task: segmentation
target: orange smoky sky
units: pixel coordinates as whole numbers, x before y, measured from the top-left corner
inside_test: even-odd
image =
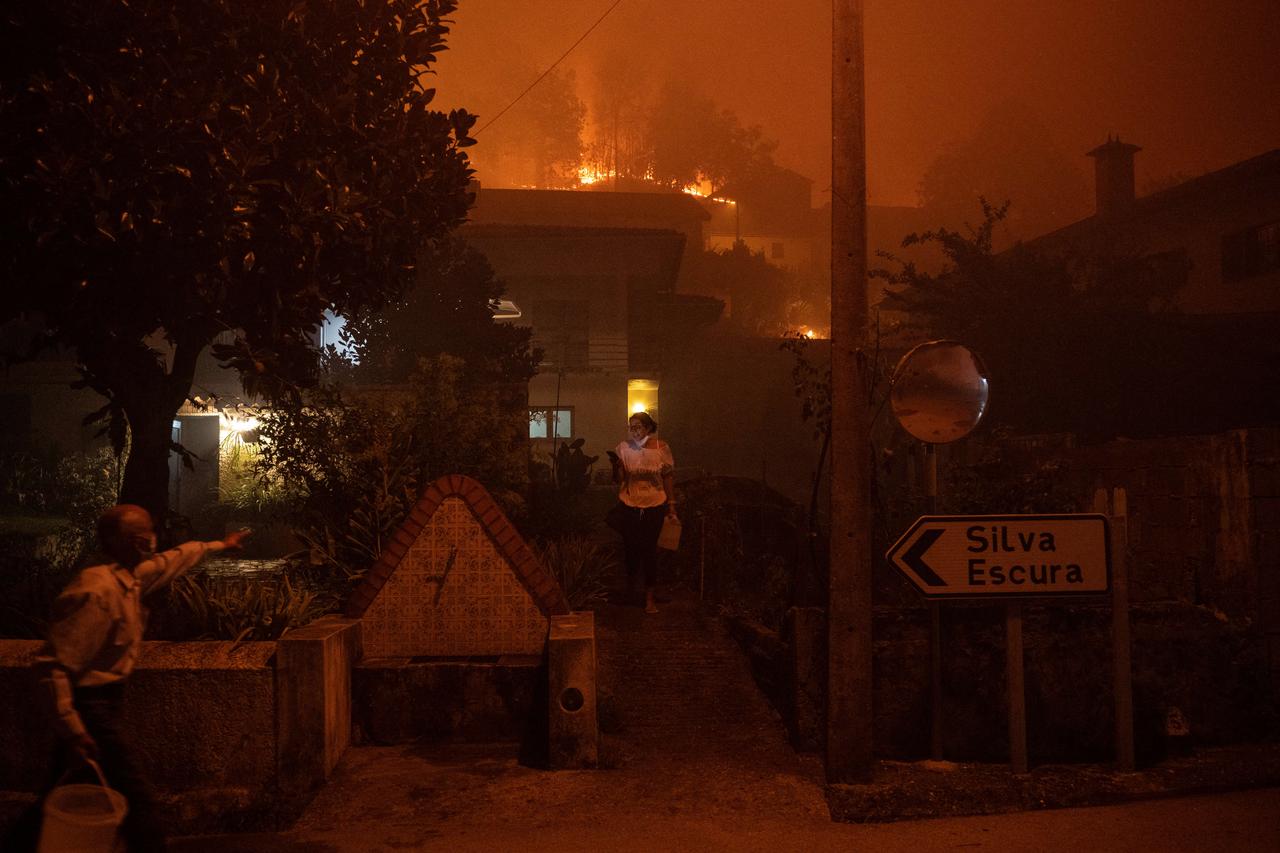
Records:
[[[923,170],[946,145],[969,137],[986,111],[1010,100],[1031,108],[1050,132],[1054,146],[1078,161],[1082,176],[1089,174],[1084,152],[1114,134],[1144,147],[1138,161],[1138,185],[1176,175],[1196,175],[1280,147],[1280,2],[1273,0],[865,0],[868,192],[872,203],[914,205]],[[691,84],[779,143],[774,159],[814,180],[814,202],[823,203],[830,180],[830,102],[831,4],[828,0],[624,0],[560,66],[575,71],[583,101],[590,105],[596,70],[602,62],[636,63],[656,86],[672,78]],[[485,120],[502,108],[593,24],[614,0],[461,0],[446,53],[438,66],[441,106],[465,106]],[[483,134],[480,144],[501,138],[501,119]]]

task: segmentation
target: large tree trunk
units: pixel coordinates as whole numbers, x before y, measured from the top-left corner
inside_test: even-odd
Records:
[[[140,505],[149,511],[158,526],[163,522],[168,506],[169,462],[172,422],[178,408],[165,406],[161,394],[139,395],[139,401],[125,408],[130,434],[129,452],[120,497],[120,502]]]
[[[168,511],[169,481],[169,461],[172,443],[172,425],[179,409],[189,394],[195,371],[195,361],[202,347],[177,345],[170,373],[157,373],[137,377],[126,391],[118,393],[129,425],[130,443],[119,502],[140,505],[150,512],[158,529],[162,527]]]

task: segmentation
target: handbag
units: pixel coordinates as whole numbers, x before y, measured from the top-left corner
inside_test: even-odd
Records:
[[[657,543],[659,548],[673,551],[678,549],[682,530],[682,525],[676,516],[665,515]]]

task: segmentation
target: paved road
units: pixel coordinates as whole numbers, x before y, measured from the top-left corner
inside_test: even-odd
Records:
[[[1153,853],[1256,853],[1280,851],[1280,788],[1218,795],[1147,801],[1127,805],[869,825],[842,825],[807,819],[788,822],[740,817],[735,820],[703,820],[690,816],[600,814],[589,823],[558,823],[553,815],[517,821],[506,815],[463,825],[447,821],[447,828],[391,821],[335,827],[328,831],[184,840],[172,846],[178,853],[357,853],[385,853],[408,850],[495,851],[744,851],[876,851],[880,853],[919,853],[923,851],[1036,851],[1040,853]]]

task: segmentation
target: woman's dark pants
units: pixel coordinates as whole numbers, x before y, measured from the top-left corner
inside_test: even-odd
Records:
[[[657,583],[657,542],[667,510],[667,503],[658,506],[645,508],[625,507],[622,529],[626,565],[629,584],[633,589],[638,579],[642,577],[647,588],[653,588]]]

